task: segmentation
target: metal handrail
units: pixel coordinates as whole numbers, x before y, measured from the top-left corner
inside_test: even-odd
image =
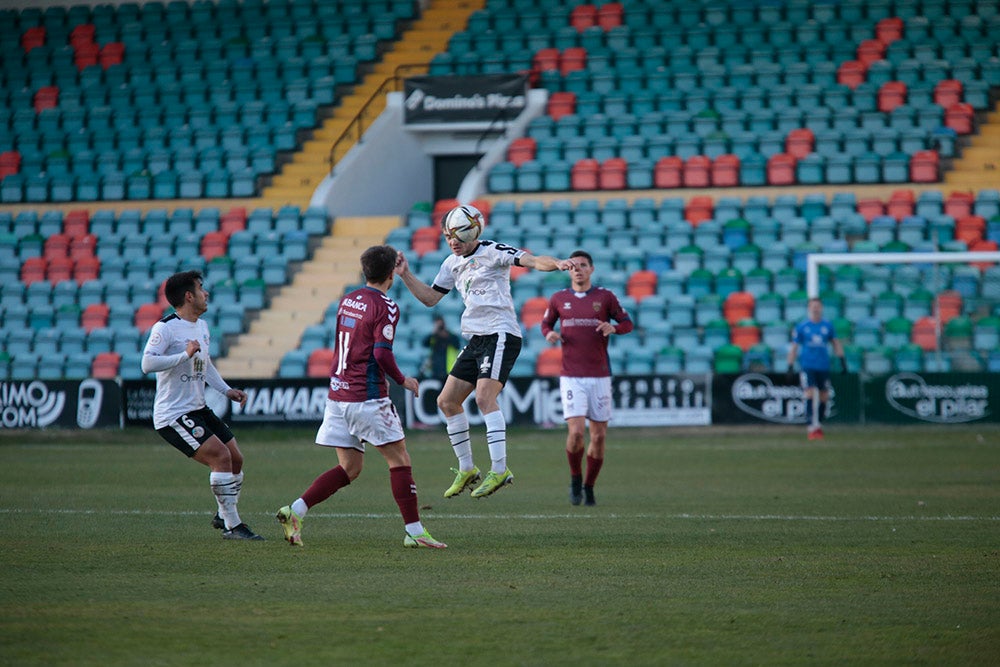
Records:
[[[402,73],[407,70],[421,71],[425,72],[429,70],[429,63],[405,63],[397,66],[391,76],[384,79],[377,89],[373,92],[359,109],[357,113],[331,145],[328,160],[331,175],[337,162],[336,154],[339,149],[345,141],[360,142],[365,130],[364,119],[375,100],[391,91],[399,91],[399,85],[403,78]],[[356,129],[356,137],[353,135]]]

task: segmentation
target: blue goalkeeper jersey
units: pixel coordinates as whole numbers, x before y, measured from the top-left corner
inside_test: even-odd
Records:
[[[796,326],[791,340],[799,345],[799,364],[802,370],[823,371],[830,371],[830,362],[829,343],[836,338],[833,325],[827,320],[814,321],[806,319]]]

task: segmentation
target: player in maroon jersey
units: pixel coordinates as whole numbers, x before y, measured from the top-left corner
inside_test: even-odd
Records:
[[[633,324],[628,314],[621,306],[615,294],[606,289],[592,285],[593,261],[589,253],[578,249],[569,257],[575,264],[570,270],[571,287],[552,294],[541,324],[541,331],[549,343],[562,342],[562,366],[560,383],[563,411],[568,427],[566,450],[571,474],[570,497],[571,505],[596,505],[593,488],[604,461],[607,427],[612,411],[611,370],[607,351],[610,334],[627,334],[633,330]],[[586,423],[589,419],[590,442],[586,454],[587,466],[585,479],[582,472]],[[560,320],[558,333],[552,328]]]
[[[393,283],[397,252],[393,247],[383,245],[369,248],[360,257],[366,285],[347,294],[340,302],[337,314],[336,345],[324,418],[316,437],[316,444],[336,448],[339,465],[320,475],[296,501],[278,510],[277,519],[282,525],[286,540],[294,546],[302,546],[301,527],[307,511],[356,479],[361,474],[366,443],[375,447],[384,457],[389,467],[392,494],[404,519],[406,533],[403,542],[406,547],[446,548],[445,544],[434,539],[421,524],[411,464],[400,419],[388,395],[387,376],[416,395],[420,392],[417,378],[403,376],[391,350],[399,315],[398,305],[385,294]]]

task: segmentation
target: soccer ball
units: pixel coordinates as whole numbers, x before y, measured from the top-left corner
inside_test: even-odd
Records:
[[[442,223],[445,234],[448,238],[453,238],[465,243],[471,242],[478,239],[485,224],[484,216],[476,207],[469,205],[461,205],[448,212],[443,219]]]

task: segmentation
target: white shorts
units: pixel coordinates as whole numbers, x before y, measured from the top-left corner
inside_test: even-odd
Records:
[[[359,402],[342,402],[327,400],[325,410],[324,419],[317,433],[316,440],[317,445],[345,448],[351,448],[364,452],[366,442],[376,447],[405,439],[400,418],[391,400],[386,397]]]
[[[560,377],[560,389],[564,418],[585,417],[591,421],[602,422],[610,421],[612,409],[612,386],[610,377]]]

